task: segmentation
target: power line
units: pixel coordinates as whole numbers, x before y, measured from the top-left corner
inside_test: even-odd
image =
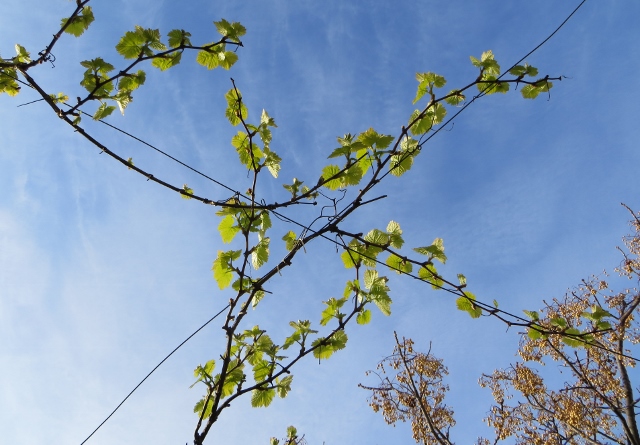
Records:
[[[170,357],[188,341],[227,309],[229,306],[228,304],[202,325],[175,348],[166,356],[142,379],[116,407],[91,433],[80,445],[85,444],[116,412],[138,388]]]

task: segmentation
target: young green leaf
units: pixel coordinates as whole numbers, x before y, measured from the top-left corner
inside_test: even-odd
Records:
[[[265,389],[260,387],[252,391],[251,404],[252,407],[268,407],[274,399],[275,395],[275,389]]]
[[[409,120],[410,130],[411,134],[416,135],[421,135],[427,132],[432,128],[433,124],[433,117],[428,113],[423,113],[419,110],[414,110]]]
[[[230,51],[222,51],[218,53],[219,65],[226,70],[228,70],[236,63],[238,59],[238,55],[234,52]]]
[[[357,315],[356,320],[358,324],[363,325],[368,324],[371,320],[371,311],[367,309],[364,309]]]
[[[191,195],[195,194],[194,193],[193,189],[192,189],[186,184],[184,184],[183,187],[181,194],[181,197],[184,199],[191,199]]]
[[[285,398],[291,390],[291,386],[293,375],[287,375],[287,376],[278,381],[276,378],[277,386],[277,393],[280,398]],[[288,429],[294,427],[289,427]],[[295,434],[295,427],[294,432]]]
[[[446,102],[451,105],[456,106],[465,101],[466,97],[460,91],[456,90],[452,90],[451,92],[450,90],[448,97],[445,98],[445,102]]]
[[[291,251],[295,246],[297,242],[297,235],[292,231],[288,231],[282,238],[283,241],[285,241],[285,246],[287,250],[287,251]]]
[[[390,246],[394,248],[399,249],[403,246],[404,242],[402,235],[402,231],[399,224],[394,221],[390,221],[387,226],[386,231],[388,233]]]
[[[538,69],[525,63],[524,65],[518,65],[509,70],[509,73],[516,76],[527,76],[534,77],[538,75]]]
[[[394,141],[395,137],[390,135],[381,135],[376,132],[373,128],[369,128],[369,129],[359,135],[358,139],[365,147],[369,147],[376,151],[382,150],[388,147],[390,143]]]
[[[353,240],[349,243],[350,250],[346,250],[341,254],[341,258],[344,264],[347,269],[355,267],[359,267],[361,263],[361,257],[357,250],[360,245],[357,241]]]
[[[199,51],[196,57],[196,62],[210,70],[217,68],[220,64],[220,57],[218,56],[219,52],[214,49],[208,49]],[[204,46],[207,47],[213,45],[215,45],[212,43]]]
[[[500,67],[496,60],[495,62],[494,56],[491,50],[488,50],[483,53],[480,60],[479,60],[472,56],[470,56],[471,61],[473,65],[482,69],[485,74],[497,76],[500,75]]]
[[[214,273],[214,277],[220,289],[224,289],[230,285],[234,275],[232,265],[232,261],[238,259],[242,253],[239,249],[235,251],[218,251],[218,255],[213,264],[212,269]]]
[[[134,31],[127,31],[116,46],[116,50],[126,59],[133,59],[143,57],[150,57],[154,55],[153,50],[163,51],[167,48],[160,40],[160,33],[158,29],[146,29],[136,25]]]
[[[168,33],[168,41],[170,48],[174,48],[178,47],[182,45],[191,45],[191,42],[189,38],[192,35],[184,30],[174,29]]]
[[[343,175],[339,173],[341,169],[335,165],[329,165],[324,167],[322,171],[323,186],[331,190],[336,190],[342,186],[342,180],[339,178]],[[328,179],[333,178],[334,179]]]
[[[10,96],[14,96],[18,94],[20,90],[20,86],[18,84],[16,80],[17,76],[16,70],[12,68],[5,68],[0,70],[0,94],[5,93]]]
[[[180,63],[182,54],[181,52],[177,52],[153,58],[151,63],[154,67],[164,71]]]
[[[73,17],[67,18],[62,19],[61,23],[61,27],[67,25],[64,32],[68,33],[76,37],[78,37],[84,33],[88,28],[90,24],[94,21],[94,16],[92,10],[90,6],[84,6],[82,10],[79,15]]]
[[[227,38],[227,40],[239,43],[241,36],[245,35],[246,31],[246,28],[238,22],[231,23],[224,19],[219,20],[221,21],[214,22],[214,24],[221,35]]]
[[[257,270],[264,264],[268,261],[269,255],[269,246],[270,238],[264,238],[254,247],[251,255],[253,268]]]
[[[408,171],[412,167],[414,159],[409,153],[401,152],[400,154],[392,156],[389,165],[389,170],[391,174],[398,177],[402,175]]]
[[[225,115],[232,125],[237,125],[241,122],[241,118],[246,120],[248,116],[248,110],[246,106],[242,103],[241,98],[238,91],[234,88],[232,88],[224,95],[227,101],[228,107],[226,108]]]
[[[63,93],[58,93],[57,95],[53,94],[50,94],[49,96],[55,104],[56,103],[64,103],[68,101],[68,96]]]
[[[103,59],[99,57],[89,60],[85,60],[80,62],[81,65],[94,74],[105,75],[114,70],[115,69],[113,65],[103,60]]]
[[[418,272],[419,277],[425,281],[431,284],[433,289],[440,289],[444,284],[443,280],[438,276],[436,268],[433,264],[427,264],[420,268]]]
[[[96,111],[93,116],[94,121],[95,120],[100,120],[108,116],[115,110],[115,106],[109,106],[105,103],[103,102]]]
[[[271,174],[274,178],[278,178],[279,172],[281,168],[280,163],[282,160],[277,154],[269,149],[265,145],[265,152],[264,150],[265,155],[264,164],[268,169]]]
[[[444,252],[444,247],[442,238],[436,238],[430,246],[414,248],[413,250],[420,254],[428,256],[429,260],[436,259],[445,265],[447,258]]]
[[[19,63],[28,63],[31,61],[30,54],[24,47],[18,44],[15,44],[15,48],[17,55],[17,56],[13,58],[13,61]]]
[[[143,70],[139,70],[134,74],[127,74],[119,79],[118,84],[118,90],[132,91],[136,89],[141,86],[145,82],[146,78],[146,74]]]
[[[387,259],[386,262],[387,265],[398,274],[407,273],[407,274],[412,272],[412,264],[404,259],[400,257],[395,254],[391,254]]]
[[[232,215],[228,215],[223,218],[218,227],[218,230],[224,243],[228,243],[232,241],[235,236],[240,230],[236,223],[235,219]]]
[[[540,93],[544,92],[548,92],[553,86],[552,82],[543,79],[538,81],[534,84],[525,86],[521,89],[521,93],[524,99],[535,99]]]
[[[473,294],[469,292],[465,292],[463,296],[459,297],[456,301],[457,308],[468,313],[472,318],[479,318],[482,314],[482,309],[473,302],[477,298]]]

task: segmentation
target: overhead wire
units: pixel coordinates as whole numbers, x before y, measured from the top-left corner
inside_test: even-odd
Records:
[[[205,327],[225,311],[229,307],[229,303],[226,306],[213,316],[190,335],[169,353],[141,380],[115,408],[89,435],[80,445],[84,444],[108,421],[128,399],[155,371],[179,349],[193,337]]]

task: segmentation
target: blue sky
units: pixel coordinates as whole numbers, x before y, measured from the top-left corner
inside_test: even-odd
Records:
[[[218,290],[209,268],[222,245],[213,208],[180,197],[122,167],[72,132],[42,103],[15,108],[38,97],[25,88],[17,98],[1,97],[0,208],[0,430],[7,444],[79,444],[164,355],[225,304],[230,296]],[[101,56],[117,66],[124,66],[113,48],[122,34],[137,24],[163,31],[184,27],[201,43],[217,39],[212,20],[240,21],[248,28],[238,62],[230,72],[200,68],[187,53],[178,68],[161,74],[149,67],[147,81],[123,117],[115,114],[107,120],[241,191],[249,185],[229,142],[235,131],[224,118],[224,95],[234,77],[255,119],[264,107],[278,124],[271,147],[284,159],[280,179],[263,182],[264,197],[282,201],[287,194],[281,186],[295,177],[314,184],[338,136],[374,128],[381,133],[396,134],[414,109],[415,72],[433,71],[446,76],[449,88],[467,84],[478,76],[468,59],[490,49],[505,69],[545,38],[579,3],[544,0],[528,2],[398,1],[190,2],[136,1],[91,2],[97,20],[81,38],[63,37],[55,50],[55,68],[45,64],[29,72],[48,92],[80,95],[81,60]],[[518,93],[488,97],[473,105],[426,146],[410,173],[379,188],[389,198],[361,210],[345,228],[366,231],[398,220],[409,246],[427,245],[436,237],[443,237],[450,261],[442,270],[449,278],[460,272],[467,276],[470,289],[485,302],[495,299],[510,312],[539,308],[543,299],[557,298],[587,275],[617,266],[628,213],[618,203],[640,209],[639,138],[640,6],[634,2],[588,2],[558,34],[526,61],[552,76],[568,76],[553,87],[550,97],[525,102]],[[412,443],[409,427],[390,428],[366,406],[366,393],[355,386],[393,347],[394,329],[444,359],[449,368],[450,400],[459,423],[452,435],[460,444],[487,433],[482,423],[491,395],[476,385],[480,375],[513,362],[519,333],[492,319],[470,320],[447,294],[393,274],[390,283],[394,304],[391,318],[376,314],[371,325],[351,327],[349,347],[321,365],[309,360],[296,369],[292,395],[266,409],[249,409],[249,399],[233,404],[212,432],[209,443],[268,443],[268,437],[283,435],[287,425],[296,425],[312,444]],[[213,323],[165,363],[88,443],[191,443],[197,419],[191,409],[202,393],[190,388],[193,367],[219,355],[223,332]],[[319,242],[270,285],[273,293],[247,321],[267,328],[274,339],[284,338],[289,320],[319,318],[321,300],[340,295],[349,276],[331,244]],[[0,53],[11,58],[15,42],[37,54],[73,8],[73,1],[6,1],[0,19]],[[214,198],[227,197],[221,189],[106,127],[86,121],[82,124],[117,153],[176,185],[189,184],[197,193]],[[289,215],[308,221],[312,214],[295,208]],[[282,224],[274,229],[273,240],[292,228]]]

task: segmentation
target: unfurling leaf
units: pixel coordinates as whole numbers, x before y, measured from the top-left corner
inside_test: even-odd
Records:
[[[181,194],[181,197],[184,199],[191,199],[191,195],[195,194],[194,193],[193,189],[192,189],[186,184],[184,184],[183,187]]]
[[[14,61],[18,63],[28,63],[31,61],[30,54],[24,47],[18,44],[15,44],[15,51],[16,49],[17,56],[13,58]]]
[[[282,237],[282,240],[285,241],[285,246],[287,250],[287,251],[291,251],[295,246],[297,241],[297,237],[295,233],[292,231],[290,231]]]

